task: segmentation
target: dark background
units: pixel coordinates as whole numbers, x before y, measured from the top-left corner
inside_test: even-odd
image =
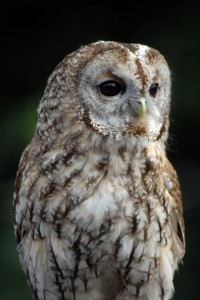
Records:
[[[112,40],[126,42],[142,43],[156,48],[164,54],[171,68],[173,85],[171,123],[168,156],[174,165],[180,178],[183,196],[184,211],[186,226],[186,237],[187,247],[183,263],[175,277],[175,300],[191,299],[197,299],[199,294],[200,242],[200,201],[199,196],[200,174],[199,144],[200,136],[200,72],[200,10],[197,3],[178,1],[148,1],[119,1],[119,3],[111,1],[84,1],[84,3],[75,1],[24,1],[20,1],[2,3],[0,10],[0,99],[1,103],[0,116],[1,141],[0,148],[0,246],[0,299],[5,300],[30,300],[31,296],[23,273],[19,265],[13,233],[12,216],[12,204],[13,186],[19,159],[24,148],[29,142],[33,134],[36,118],[36,109],[43,92],[48,77],[56,65],[69,53],[82,45],[99,40]]]

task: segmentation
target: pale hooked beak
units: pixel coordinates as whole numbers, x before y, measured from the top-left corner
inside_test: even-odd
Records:
[[[145,119],[146,113],[146,101],[144,97],[141,97],[139,101],[138,101],[140,105],[139,112],[139,120],[142,121]]]

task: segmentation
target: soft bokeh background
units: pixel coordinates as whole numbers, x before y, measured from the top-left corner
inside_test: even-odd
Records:
[[[200,209],[199,189],[200,183],[200,161],[199,157],[200,121],[200,15],[198,3],[178,1],[167,2],[151,1],[121,1],[117,2],[105,1],[85,1],[79,3],[75,1],[19,1],[8,1],[1,5],[0,15],[0,49],[1,53],[0,70],[0,99],[1,103],[0,116],[1,131],[0,160],[0,267],[0,299],[5,300],[30,300],[31,296],[23,273],[19,265],[13,233],[12,216],[12,200],[14,180],[19,159],[23,150],[33,135],[36,118],[36,109],[45,87],[47,78],[58,63],[69,53],[81,45],[98,40],[110,40],[142,43],[156,48],[164,54],[171,68],[173,85],[171,123],[168,156],[176,168],[181,182],[183,197],[186,226],[186,236],[187,248],[183,263],[175,277],[175,300],[198,299],[199,291],[200,271],[200,221],[199,217]]]

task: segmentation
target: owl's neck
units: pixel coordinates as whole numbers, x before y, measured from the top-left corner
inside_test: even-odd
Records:
[[[167,143],[169,122],[166,117],[164,123],[154,124],[149,127],[147,122],[127,122],[124,126],[120,127],[96,123],[84,110],[80,115],[78,119],[73,116],[68,115],[68,116],[64,118],[65,122],[64,127],[60,129],[59,122],[55,122],[55,125],[53,129],[53,133],[50,137],[47,133],[50,129],[52,132],[52,127],[46,122],[41,123],[39,118],[35,137],[42,143],[45,152],[58,147],[67,149],[73,147],[76,143],[76,149],[81,151],[88,151],[92,148],[100,147],[101,148],[110,148],[110,145],[114,145],[118,148],[124,148],[133,149],[138,146],[141,149],[145,149],[149,144],[154,143],[159,146],[165,151],[166,141]],[[43,148],[39,150],[43,153]],[[61,135],[61,139],[57,137]]]

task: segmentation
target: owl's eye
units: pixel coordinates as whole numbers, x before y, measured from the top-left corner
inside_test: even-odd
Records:
[[[125,87],[121,85],[118,81],[113,80],[110,80],[106,81],[102,83],[98,86],[101,93],[106,96],[110,97],[115,96],[120,93],[125,91]]]
[[[157,83],[155,83],[151,85],[149,90],[149,94],[153,97],[155,97],[157,93],[159,86],[159,84]]]

